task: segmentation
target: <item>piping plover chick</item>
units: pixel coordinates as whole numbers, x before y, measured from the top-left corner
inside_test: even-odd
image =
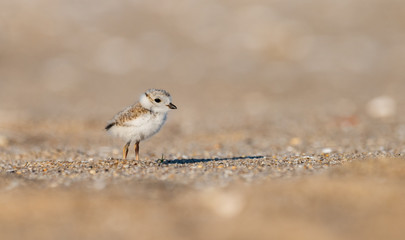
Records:
[[[128,148],[133,141],[135,144],[135,150],[136,160],[139,160],[139,142],[152,136],[158,132],[166,121],[168,111],[172,109],[178,109],[171,101],[171,96],[167,91],[158,89],[150,89],[141,95],[139,102],[127,107],[115,115],[113,119],[109,121],[107,126],[105,128],[109,134],[119,137],[127,141],[123,148],[123,159],[126,159],[128,152]]]

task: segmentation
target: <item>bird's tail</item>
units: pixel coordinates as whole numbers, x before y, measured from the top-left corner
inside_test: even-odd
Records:
[[[116,123],[114,121],[113,123],[109,123],[105,128],[105,130],[109,131],[108,130],[112,127],[115,126]]]

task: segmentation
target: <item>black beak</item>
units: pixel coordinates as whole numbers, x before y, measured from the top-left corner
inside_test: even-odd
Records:
[[[177,109],[177,108],[174,104],[170,103],[171,104],[167,105],[170,109]]]

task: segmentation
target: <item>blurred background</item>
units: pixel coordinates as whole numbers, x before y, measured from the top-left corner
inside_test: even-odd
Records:
[[[0,239],[11,239],[120,239],[206,239],[208,233],[222,239],[404,239],[405,193],[404,189],[405,169],[405,36],[405,1],[389,0],[130,0],[0,0]],[[137,101],[147,88],[161,88],[170,92],[178,109],[170,113],[167,124],[160,133],[141,146],[141,161],[121,161],[122,141],[109,139],[104,132],[105,123],[124,107]]]
[[[348,116],[369,112],[372,117],[399,117],[404,110],[396,106],[404,103],[405,47],[405,4],[400,1],[363,0],[351,1],[299,0],[281,1],[277,0],[169,1],[122,0],[118,1],[14,0],[1,0],[0,6],[0,121],[5,122],[18,120],[49,119],[85,119],[98,120],[103,123],[123,107],[136,101],[141,93],[151,87],[168,89],[180,110],[173,116],[180,129],[192,132],[195,125],[210,128],[206,123],[219,127],[228,126],[240,127],[249,120],[264,121],[283,115],[314,114]],[[380,96],[384,98],[378,104],[389,110],[367,110],[367,103]]]

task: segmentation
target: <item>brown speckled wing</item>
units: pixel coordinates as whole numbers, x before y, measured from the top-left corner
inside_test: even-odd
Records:
[[[120,112],[115,115],[114,117],[108,124],[105,128],[107,130],[114,126],[125,126],[125,123],[138,117],[143,114],[148,113],[151,111],[147,109],[143,107],[142,107],[140,103],[137,103],[133,105],[126,108]]]

